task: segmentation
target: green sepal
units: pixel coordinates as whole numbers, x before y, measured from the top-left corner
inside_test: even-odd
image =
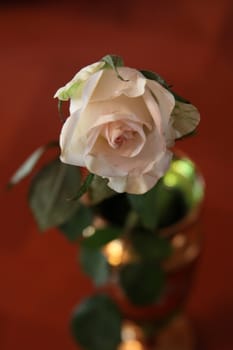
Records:
[[[172,125],[173,127],[176,131],[177,135],[176,134],[176,139],[180,139],[184,137],[190,136],[196,129],[200,121],[200,114],[198,110],[195,106],[190,103],[186,103],[178,101],[176,101],[174,108],[171,114]]]
[[[120,56],[114,55],[106,55],[100,60],[106,63],[106,66],[114,70],[117,76],[117,77],[123,81],[129,81],[127,80],[126,80],[122,77],[120,75],[117,68],[120,67],[124,66],[124,64],[123,60]]]
[[[146,78],[150,80],[153,80],[157,82],[161,85],[167,89],[169,89],[171,86],[166,82],[164,78],[163,78],[158,74],[154,72],[145,70],[140,70],[140,71],[144,76]]]
[[[121,57],[117,55],[107,55],[105,56],[100,60],[103,61],[108,65],[114,70],[118,67],[120,67],[124,66],[124,62],[122,58],[123,57]]]
[[[196,129],[192,131],[191,132],[184,135],[176,139],[176,140],[180,140],[179,141],[187,138],[190,137],[196,136],[198,133],[198,132]]]
[[[169,88],[170,94],[171,92],[174,97],[176,101],[181,102],[187,104],[191,104],[191,102],[184,98],[179,95],[172,90],[170,89]]]

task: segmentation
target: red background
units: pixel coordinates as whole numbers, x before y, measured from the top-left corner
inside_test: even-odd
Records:
[[[232,231],[233,199],[232,180],[233,173],[232,140],[233,117],[232,112],[233,90],[233,1],[221,0],[125,1],[88,1],[83,2],[49,2],[16,4],[12,2],[0,5],[1,65],[0,133],[1,195],[0,280],[0,349],[49,350],[72,350],[76,349],[70,336],[68,326],[70,313],[74,305],[91,291],[91,285],[77,265],[77,248],[66,241],[64,237],[54,230],[40,235],[27,206],[27,180],[10,192],[4,191],[4,185],[15,170],[36,147],[58,137],[60,127],[56,104],[52,97],[55,91],[72,77],[75,72],[83,66],[96,61],[107,53],[121,54],[129,66],[153,70],[158,72],[174,85],[176,91],[192,101],[201,110],[202,120],[197,136],[179,143],[179,147],[190,155],[199,165],[205,176],[207,187],[203,224],[205,245],[194,286],[187,308],[194,322],[204,350],[233,350],[233,344],[233,240]]]

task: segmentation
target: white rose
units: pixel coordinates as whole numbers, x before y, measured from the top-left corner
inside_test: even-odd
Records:
[[[109,180],[108,186],[117,192],[125,192],[137,194],[142,194],[151,189],[164,174],[168,168],[173,154],[167,148],[173,144],[175,138],[179,137],[193,130],[199,121],[199,115],[197,111],[192,112],[192,118],[186,118],[182,121],[179,113],[174,113],[175,100],[172,94],[155,81],[147,79],[137,70],[125,67],[118,68],[119,77],[113,69],[106,68],[103,62],[98,62],[93,65],[86,67],[77,74],[74,79],[63,88],[59,89],[55,96],[64,100],[70,98],[70,116],[64,124],[60,135],[61,157],[62,162],[85,167],[91,172]]]
[[[103,61],[100,61],[87,66],[80,70],[73,78],[70,82],[69,82],[63,87],[59,89],[58,90],[54,96],[56,99],[56,96],[59,100],[64,101],[71,99],[72,102],[75,98],[75,102],[76,101],[81,98],[84,85],[87,79],[94,73],[101,69],[105,64]]]

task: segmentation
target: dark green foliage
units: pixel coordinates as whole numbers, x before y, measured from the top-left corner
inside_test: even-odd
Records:
[[[102,252],[98,250],[89,248],[84,246],[81,246],[80,251],[80,262],[82,267],[84,271],[93,281],[97,286],[105,284],[107,282],[109,275],[109,267],[106,259]]]
[[[151,304],[157,300],[160,296],[164,286],[164,274],[160,265],[154,262],[148,261],[142,261],[138,262],[132,263],[122,266],[120,273],[120,283],[122,288],[126,295],[130,300],[133,304],[143,306]]]
[[[141,260],[154,261],[160,261],[167,258],[171,255],[172,251],[172,247],[169,240],[160,236],[154,232],[139,227],[132,230],[130,235],[130,239],[135,252],[139,255]]]
[[[51,227],[58,226],[68,221],[78,209],[81,204],[77,201],[72,201],[68,200],[72,195],[80,186],[81,175],[78,167],[68,165],[61,163],[59,159],[56,159],[45,166],[39,171],[31,183],[29,194],[29,203],[34,215],[41,230],[47,229]]]
[[[87,247],[96,249],[100,248],[104,245],[113,240],[117,238],[122,234],[123,230],[123,229],[107,226],[106,228],[100,229],[96,229],[94,234],[89,237],[85,238],[82,243],[82,245]]]
[[[75,214],[66,222],[59,226],[60,229],[70,241],[74,241],[79,237],[82,235],[83,230],[87,227],[92,224],[93,218],[93,214],[90,208],[83,206],[85,205],[80,205],[80,206]]]
[[[71,325],[71,330],[76,341],[86,350],[116,350],[121,340],[121,322],[122,322],[120,313],[117,307],[110,298],[104,295],[97,295],[88,298],[81,303],[73,314]]]

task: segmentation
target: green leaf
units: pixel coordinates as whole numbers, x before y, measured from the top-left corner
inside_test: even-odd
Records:
[[[117,77],[123,81],[129,81],[127,80],[126,80],[122,77],[120,75],[117,68],[125,65],[121,57],[116,55],[105,55],[101,60],[105,62],[107,66],[108,67],[112,69],[116,72]]]
[[[141,262],[128,264],[123,266],[120,272],[120,283],[122,288],[126,295],[130,300],[133,304],[143,306],[151,304],[159,299],[164,286],[164,274],[161,267],[158,264],[146,261]]]
[[[131,233],[130,239],[133,247],[136,252],[140,255],[141,259],[151,261],[155,261],[155,260],[159,261],[168,258],[172,252],[172,248],[171,244],[168,239],[159,236],[153,232],[150,231],[143,228],[135,228]]]
[[[128,195],[131,204],[134,209],[138,214],[141,221],[141,225],[145,228],[154,231],[162,227],[168,226],[174,223],[183,217],[187,211],[181,191],[175,186],[170,187],[166,186],[164,182],[164,178],[162,178],[152,189],[145,194],[141,195]]]
[[[130,194],[129,193],[128,198],[133,208],[138,213],[141,220],[143,226],[148,229],[155,229],[158,225],[159,218],[158,217],[159,213],[158,212],[158,205],[159,207],[158,197],[160,193],[162,188],[162,184],[161,179],[151,190],[146,193],[142,195],[134,195]]]
[[[170,85],[158,74],[154,72],[145,70],[140,70],[141,73],[148,79],[153,80],[157,82],[167,89],[171,88],[170,87]]]
[[[84,239],[82,243],[82,245],[83,245],[90,248],[99,248],[111,241],[119,237],[122,233],[122,229],[121,228],[109,227],[105,227],[107,228],[100,229],[96,229],[95,233],[89,237]]]
[[[92,224],[93,218],[93,214],[90,208],[88,208],[82,205],[80,205],[80,207],[76,213],[66,222],[58,227],[60,228],[60,229],[70,241],[75,241],[76,239],[82,235],[83,230],[87,227]]]
[[[88,189],[88,191],[90,198],[92,204],[95,205],[103,201],[104,200],[113,196],[116,195],[116,192],[109,188],[107,185],[108,180],[96,175],[95,175],[91,184]]]
[[[24,162],[12,177],[7,185],[9,189],[18,183],[22,180],[28,175],[29,175],[34,168],[41,157],[47,150],[53,147],[59,147],[59,145],[58,141],[52,141],[45,145],[40,147],[33,152]]]
[[[68,199],[77,189],[80,185],[81,176],[79,168],[74,166],[68,165],[61,163],[59,159],[57,159],[44,166],[37,174],[31,184],[29,191],[29,203],[36,220],[41,230],[47,229],[51,227],[58,226],[68,221],[77,210],[81,204],[77,201],[69,201]]]
[[[71,201],[75,201],[79,199],[84,193],[86,193],[93,180],[94,176],[95,175],[91,173],[89,174],[88,174],[80,188],[77,193],[78,194],[76,194],[70,198],[68,199]]]
[[[109,266],[107,261],[104,255],[98,250],[92,249],[88,247],[82,246],[81,245],[80,252],[80,262],[82,267],[84,271],[88,276],[92,278],[93,282],[98,286],[102,285],[106,283],[109,277]]]
[[[71,323],[72,334],[77,342],[86,350],[116,350],[121,340],[121,331],[122,317],[117,307],[111,299],[104,295],[96,295],[86,299],[78,306],[73,315]]]
[[[155,212],[155,208],[153,203],[153,199],[152,197],[151,199],[149,194],[146,198],[145,195],[128,195],[129,199],[132,206],[136,211],[138,214],[142,224],[145,228],[150,229],[156,229],[158,220],[157,213]]]

